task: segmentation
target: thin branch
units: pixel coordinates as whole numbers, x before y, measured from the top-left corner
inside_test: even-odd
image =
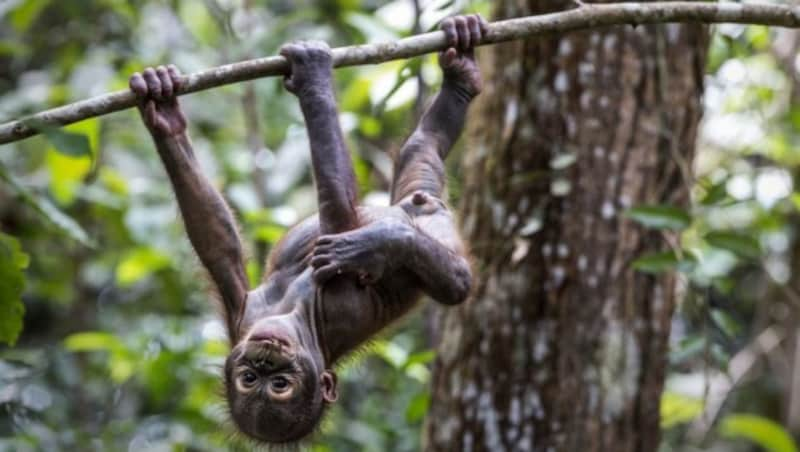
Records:
[[[674,22],[703,23],[743,23],[800,28],[800,7],[766,4],[679,2],[656,2],[650,3],[583,4],[578,8],[567,11],[494,22],[480,46],[541,35],[614,25],[629,24],[633,25]],[[35,128],[59,126],[133,107],[136,99],[128,89],[99,96],[42,112],[0,125],[0,144],[16,141],[39,133]],[[333,50],[334,67],[365,65],[406,58],[443,50],[446,44],[443,32],[437,31],[405,38],[397,41],[337,48]],[[271,56],[215,67],[186,76],[181,95],[262,77],[284,75],[288,68],[286,60],[279,56]]]

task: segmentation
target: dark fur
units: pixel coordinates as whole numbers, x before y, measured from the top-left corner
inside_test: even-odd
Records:
[[[472,279],[469,262],[452,215],[441,198],[445,183],[444,160],[462,130],[469,102],[480,91],[481,81],[470,43],[477,43],[487,27],[477,15],[447,19],[441,25],[452,47],[439,56],[444,75],[442,90],[424,113],[418,126],[395,157],[395,174],[391,189],[392,205],[384,208],[358,206],[356,180],[340,126],[333,88],[331,53],[326,44],[317,42],[295,43],[283,47],[281,53],[291,64],[285,87],[297,96],[308,128],[314,178],[318,196],[319,214],[293,227],[271,253],[263,283],[250,291],[244,267],[244,255],[234,219],[222,198],[201,173],[186,132],[186,120],[174,94],[181,80],[175,67],[151,69],[131,77],[130,86],[140,100],[140,110],[173,185],[191,243],[218,290],[227,331],[233,348],[224,369],[225,392],[233,422],[252,439],[268,444],[294,444],[315,431],[326,406],[337,398],[334,365],[412,309],[423,292],[445,305],[459,304],[468,296]]]

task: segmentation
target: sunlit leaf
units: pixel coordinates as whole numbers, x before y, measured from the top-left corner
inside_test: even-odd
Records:
[[[201,42],[205,44],[214,44],[218,38],[219,30],[216,24],[208,9],[208,4],[203,2],[181,2],[179,12],[182,22],[195,37]]]
[[[18,7],[11,12],[9,16],[10,22],[17,32],[25,32],[42,11],[50,2],[50,0],[28,0],[20,2]]]
[[[86,154],[83,149],[79,152],[69,153],[55,144],[49,148],[46,160],[51,175],[50,188],[56,200],[63,205],[69,205],[75,198],[75,194],[92,168],[93,160],[99,141],[99,121],[95,118],[70,125],[63,128],[63,133],[78,133],[88,141],[89,150]]]
[[[731,42],[732,42],[731,38],[721,33],[713,33],[712,36],[708,54],[707,70],[711,73],[716,73],[720,66],[732,56]]]
[[[684,210],[673,206],[665,205],[644,205],[632,208],[624,212],[626,216],[636,221],[649,228],[658,229],[669,229],[678,230],[683,229],[689,226],[691,222],[691,216]]]
[[[73,334],[64,339],[64,344],[65,348],[71,351],[116,351],[123,350],[125,347],[121,340],[116,336],[112,334],[104,332],[84,332]]]
[[[418,363],[407,363],[405,366],[405,374],[409,377],[418,381],[423,384],[427,384],[430,380],[430,370],[425,365]]]
[[[748,414],[734,414],[726,416],[721,422],[720,427],[720,432],[722,436],[733,439],[746,439],[756,444],[768,452],[797,452],[798,448],[790,433],[781,425],[769,419],[760,416]]]
[[[339,8],[343,11],[357,10],[361,6],[361,2],[358,0],[336,0],[335,2]]]
[[[208,340],[203,343],[203,352],[210,356],[216,356],[221,357],[227,355],[229,348],[227,342],[219,340]]]
[[[424,350],[426,351],[417,352],[410,355],[407,360],[407,365],[416,364],[427,364],[433,361],[436,356],[436,352],[433,350]]]
[[[359,116],[359,131],[367,137],[373,138],[379,136],[381,132],[382,128],[381,122],[377,119],[373,117],[367,116]]]
[[[152,248],[146,247],[140,247],[126,254],[118,266],[116,272],[116,282],[122,286],[129,286],[139,281],[153,273],[169,266],[170,262],[169,257]]]
[[[74,352],[80,352],[101,351],[109,353],[108,370],[112,380],[118,383],[122,383],[131,377],[135,371],[136,363],[130,351],[118,337],[112,334],[103,332],[84,332],[70,335],[64,341],[64,345],[66,349]]]
[[[124,177],[124,176],[117,171],[109,167],[102,167],[99,171],[99,178],[106,188],[113,193],[119,195],[124,196],[128,196],[128,182]]]
[[[254,234],[257,240],[265,242],[265,243],[274,244],[278,242],[286,232],[286,228],[281,226],[272,224],[260,226],[255,229]]]
[[[112,358],[109,363],[109,372],[113,381],[117,383],[122,383],[129,379],[134,374],[135,368],[135,361],[125,355],[112,355]]]
[[[370,98],[371,79],[365,74],[352,81],[342,93],[340,97],[341,99],[341,109],[345,111],[356,111],[368,105]]]
[[[24,307],[21,298],[25,285],[25,276],[23,271],[29,263],[29,256],[22,251],[18,239],[0,232],[0,342],[10,345],[14,344],[22,330],[23,324]]]
[[[351,155],[354,173],[355,173],[358,186],[362,194],[370,187],[371,170],[367,162],[359,154],[353,153]]]
[[[408,352],[404,349],[395,343],[390,341],[378,341],[374,344],[373,349],[377,355],[384,359],[388,363],[394,367],[399,369],[403,367],[407,361],[408,357]]]
[[[758,258],[761,253],[760,246],[758,240],[752,236],[736,232],[722,231],[712,231],[705,236],[705,240],[712,246],[718,248],[727,250],[741,257],[753,259]]]
[[[755,49],[764,50],[768,48],[770,44],[770,31],[769,27],[761,25],[748,25],[745,31],[745,35],[750,43]]]
[[[424,391],[415,395],[409,403],[406,410],[406,422],[413,423],[420,422],[424,417],[428,410],[430,402],[430,397],[428,391]]]
[[[666,429],[682,423],[690,422],[702,413],[704,406],[702,400],[692,398],[670,391],[665,391],[662,396],[660,406],[661,427]]]
[[[259,263],[253,260],[248,260],[245,264],[245,270],[251,287],[255,287],[258,286],[262,278],[262,274],[261,267]]]

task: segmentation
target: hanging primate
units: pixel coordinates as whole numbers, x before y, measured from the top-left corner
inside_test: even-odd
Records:
[[[297,96],[307,125],[319,213],[290,229],[271,254],[262,284],[249,291],[237,226],[223,198],[202,175],[186,132],[187,123],[175,95],[182,79],[175,66],[151,68],[130,77],[130,87],[140,101],[140,111],[172,183],[190,241],[219,292],[232,349],[224,366],[226,394],[233,420],[240,430],[256,440],[279,444],[298,440],[315,430],[326,405],[337,400],[336,375],[332,369],[338,360],[408,311],[423,292],[442,304],[453,305],[466,300],[471,286],[471,270],[450,211],[441,199],[445,178],[443,161],[462,130],[469,102],[480,92],[482,81],[472,50],[486,31],[486,22],[478,15],[448,18],[441,23],[450,47],[438,56],[444,76],[441,91],[421,118],[420,123],[395,158],[390,207],[358,207],[355,175],[339,123],[333,85],[331,49],[323,42],[302,42],[285,45],[280,52],[290,63],[290,73],[285,79],[285,87]]]

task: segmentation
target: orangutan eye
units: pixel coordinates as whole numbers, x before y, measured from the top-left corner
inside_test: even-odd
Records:
[[[258,375],[253,371],[246,368],[241,370],[235,380],[235,384],[238,391],[243,393],[247,393],[253,390],[256,386],[259,380]]]
[[[246,371],[241,374],[241,380],[244,384],[248,386],[252,386],[258,379],[257,375],[254,372],[250,371]]]
[[[288,379],[282,376],[277,376],[271,379],[271,386],[274,391],[278,393],[284,392],[288,390],[290,386],[290,383]]]

